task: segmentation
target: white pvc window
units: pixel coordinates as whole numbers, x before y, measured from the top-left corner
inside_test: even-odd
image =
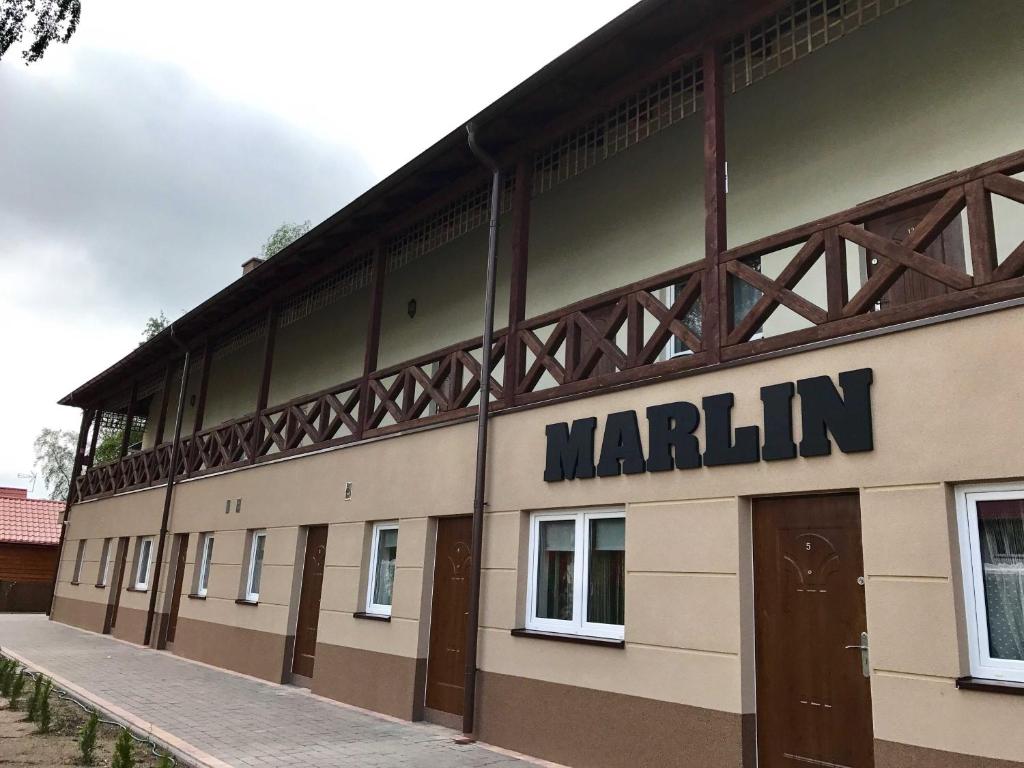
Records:
[[[997,484],[959,487],[956,493],[972,677],[1024,682],[1024,483],[1011,485]]]
[[[80,540],[78,543],[75,562],[72,579],[72,583],[75,584],[79,583],[84,559],[84,552],[86,544],[86,540]]]
[[[207,595],[214,544],[214,536],[210,533],[206,533],[202,535],[199,552],[198,574],[196,584],[196,594],[200,596],[205,596]]]
[[[398,540],[398,522],[387,522],[374,524],[372,534],[366,607],[366,613],[391,616],[394,582]]]
[[[102,587],[107,585],[109,581],[109,572],[111,561],[110,554],[111,544],[113,540],[110,538],[105,538],[103,543],[96,585]]]
[[[260,587],[266,540],[266,531],[252,531],[247,570],[245,599],[252,602],[258,602],[260,593]]]
[[[531,519],[528,605],[525,627],[538,631],[619,639],[624,637],[625,557],[625,515],[621,509],[573,512],[564,511],[535,513]]]
[[[134,589],[139,590],[144,590],[148,589],[150,579],[152,555],[153,541],[153,537],[144,537],[139,539],[136,560],[136,567]]]

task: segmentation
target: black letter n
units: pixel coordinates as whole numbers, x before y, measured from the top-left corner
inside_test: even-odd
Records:
[[[594,454],[594,434],[597,421],[596,417],[574,420],[571,431],[565,422],[547,425],[545,431],[547,440],[546,459],[544,478],[545,482],[557,482],[565,479],[590,478],[595,477]]]
[[[842,398],[828,376],[815,377],[797,381],[797,390],[801,400],[802,436],[799,454],[804,457],[829,455],[831,451],[830,432],[841,452],[848,453],[873,450],[873,436],[870,391],[873,376],[870,368],[839,373],[838,379],[844,393]]]

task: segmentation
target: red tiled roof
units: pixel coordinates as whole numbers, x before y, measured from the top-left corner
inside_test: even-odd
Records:
[[[65,502],[31,499],[27,499],[27,493],[24,489],[0,488],[0,542],[54,545],[58,543],[60,532],[60,518]]]

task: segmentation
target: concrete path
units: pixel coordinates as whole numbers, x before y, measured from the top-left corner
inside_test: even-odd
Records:
[[[152,734],[195,762],[212,768],[288,766],[434,768],[523,768],[529,765],[549,765],[481,744],[460,745],[453,742],[454,732],[435,725],[406,722],[333,702],[296,688],[268,683],[52,622],[40,615],[0,614],[0,649],[55,678],[55,682]]]

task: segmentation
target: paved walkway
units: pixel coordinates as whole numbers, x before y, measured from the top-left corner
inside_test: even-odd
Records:
[[[95,702],[120,714],[128,713],[166,741],[209,766],[265,767],[284,766],[435,768],[523,768],[536,762],[517,759],[512,754],[482,745],[460,745],[453,743],[454,732],[434,725],[400,721],[328,701],[297,688],[266,683],[59,624],[38,615],[0,614],[0,648],[53,675],[70,683]]]

